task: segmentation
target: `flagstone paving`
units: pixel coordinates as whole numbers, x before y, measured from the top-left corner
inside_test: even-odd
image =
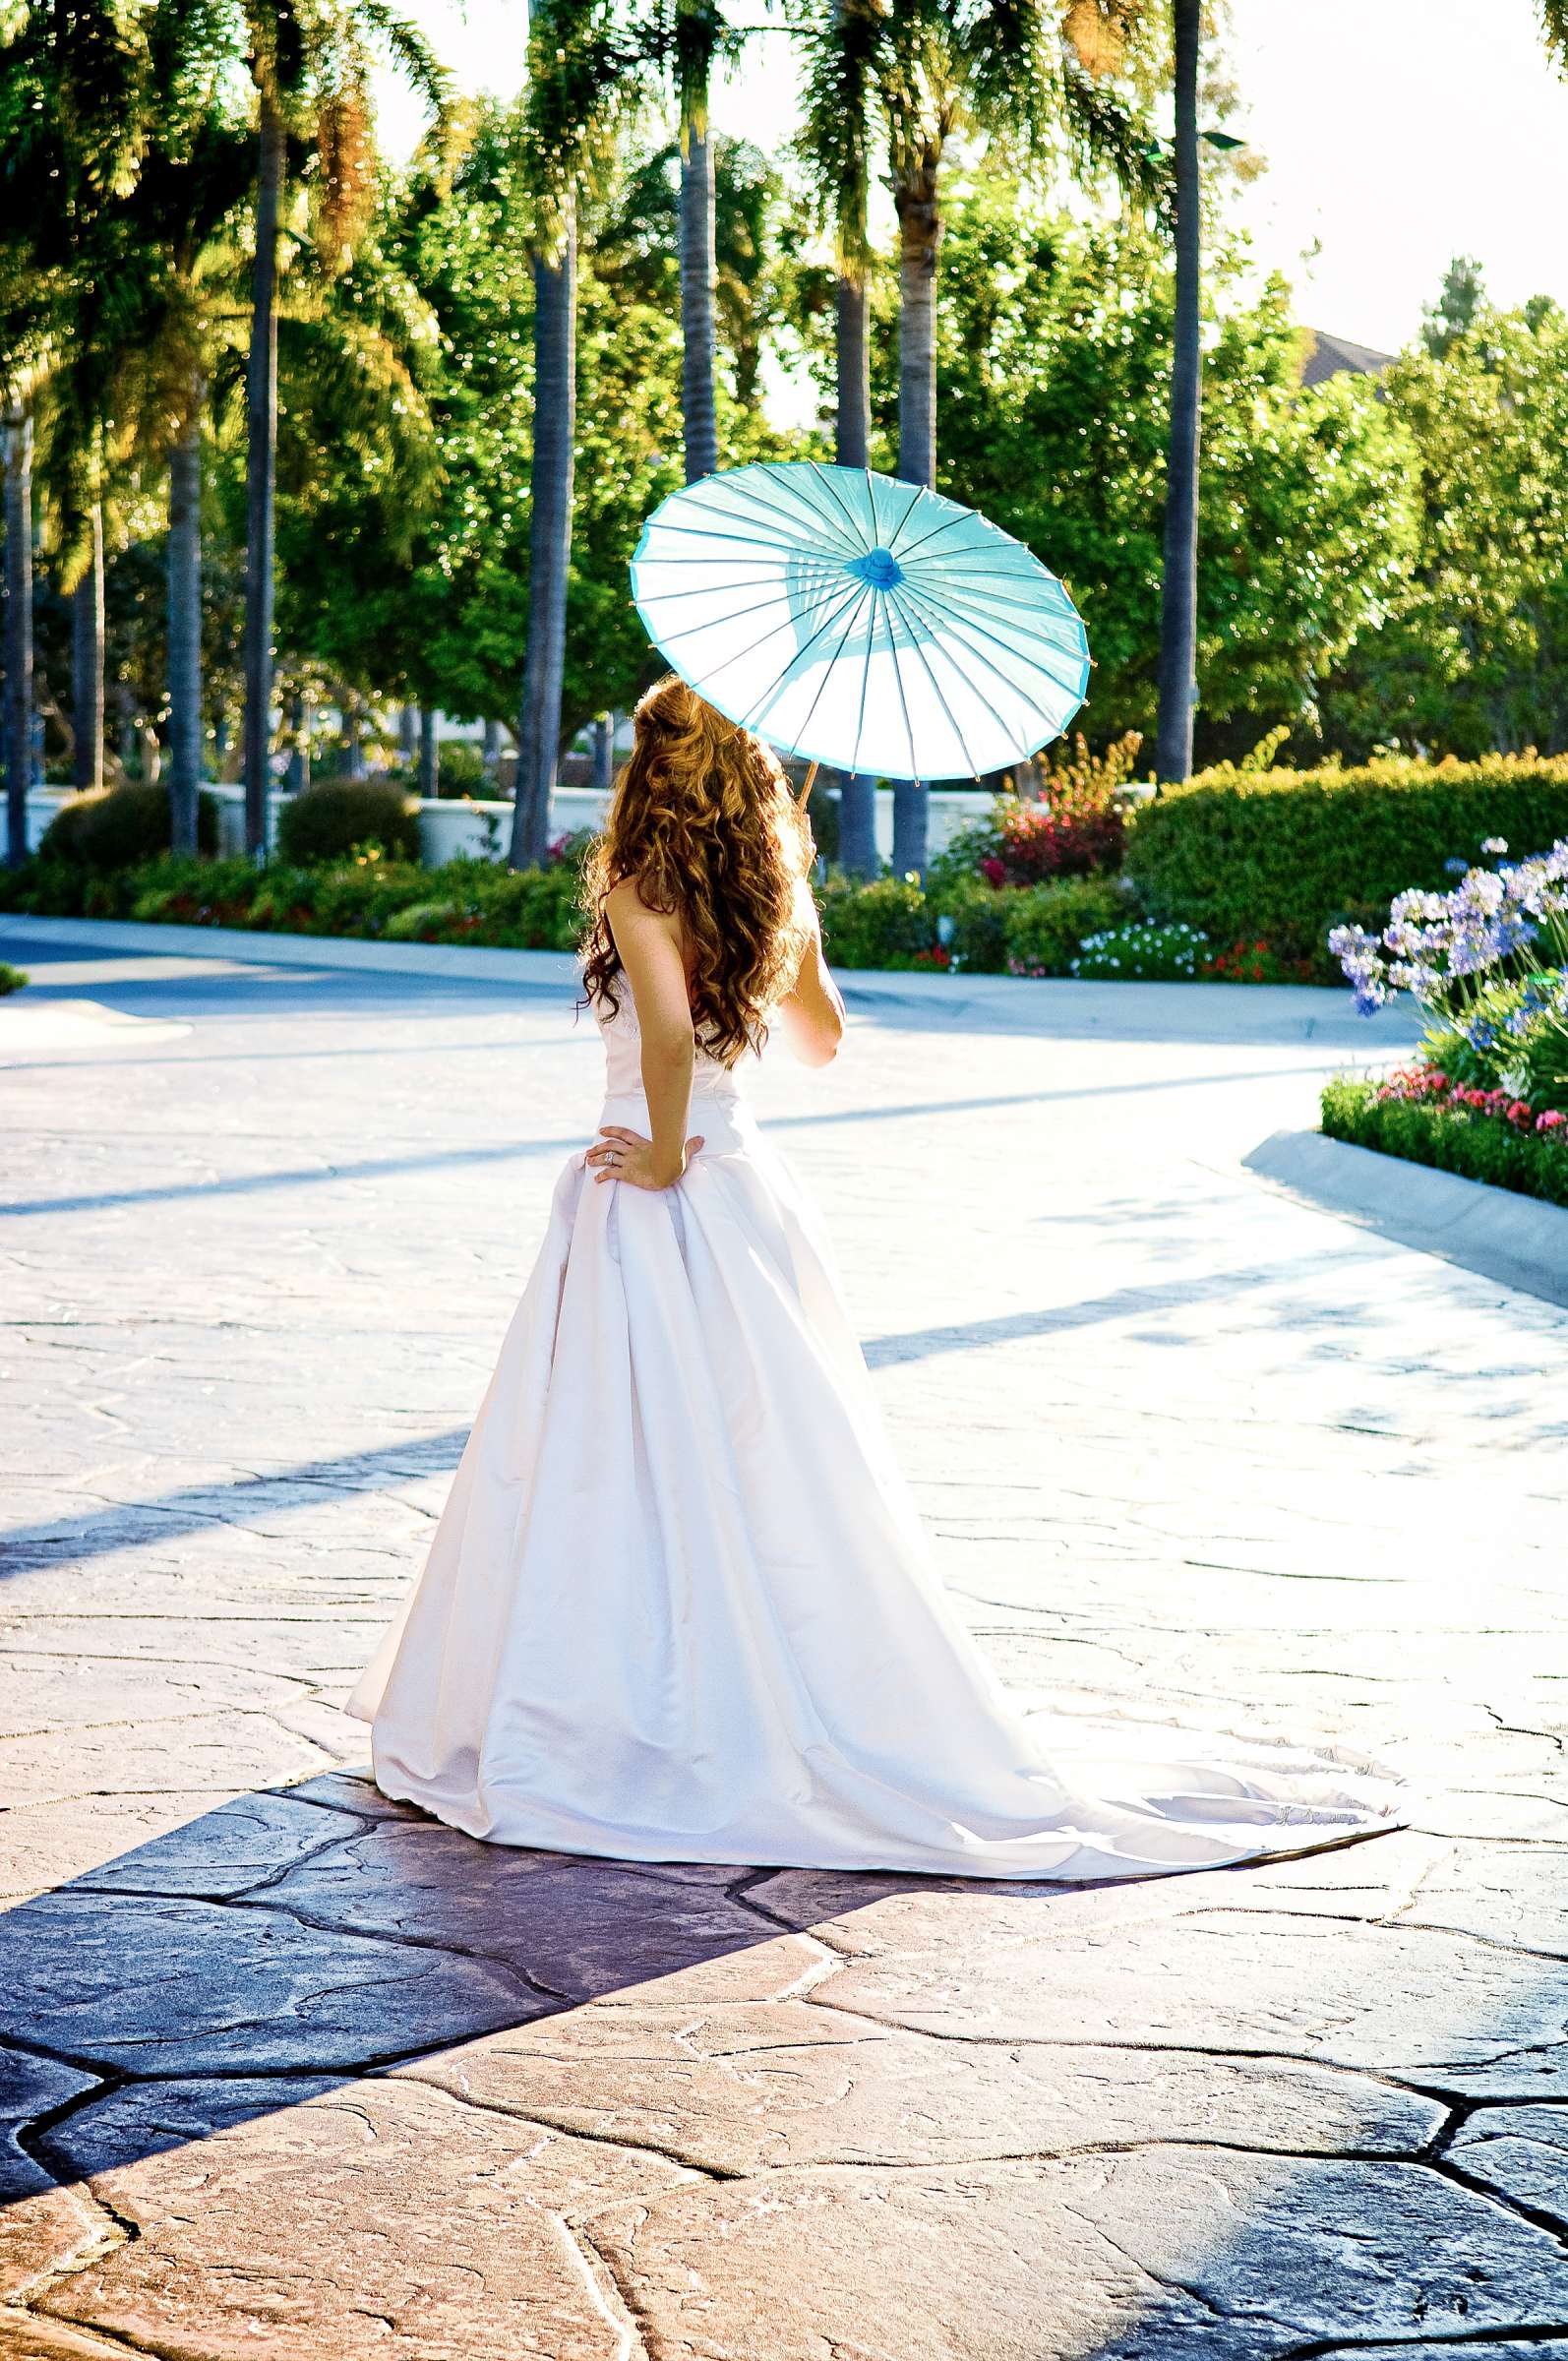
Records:
[[[954,1593],[1005,1677],[1043,1708],[1328,1743],[1378,1757],[1412,1782],[1408,1830],[1274,1867],[1089,1890],[571,1860],[478,1846],[378,1797],[340,1700],[419,1558],[543,1222],[553,1172],[595,1115],[597,1051],[541,966],[483,981],[129,954],[85,929],[16,948],[47,1025],[2,1027],[4,1507],[0,1574],[0,2355],[284,2361],[1285,2361],[1342,2352],[1424,2361],[1470,2342],[1510,2361],[1568,2340],[1568,1610],[1562,1591],[1568,1311],[1282,1194],[1241,1162],[1268,1134],[1310,1122],[1315,1077],[1400,1032],[1360,1035],[1328,996],[1054,987],[866,995],[835,1069],[769,1068],[758,1091],[783,1146],[825,1202],[878,1391]]]

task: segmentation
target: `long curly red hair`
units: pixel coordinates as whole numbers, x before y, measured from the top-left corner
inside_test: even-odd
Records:
[[[648,690],[634,709],[634,748],[619,778],[603,833],[590,851],[583,876],[588,924],[581,947],[585,999],[617,1008],[623,970],[603,905],[614,885],[633,878],[644,904],[681,916],[694,1031],[704,1049],[728,1066],[765,1037],[768,1014],[790,987],[803,948],[796,909],[797,880],[809,874],[815,850],[808,821],[772,750],[711,706],[673,673]]]

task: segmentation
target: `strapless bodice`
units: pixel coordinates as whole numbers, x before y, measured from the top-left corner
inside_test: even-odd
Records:
[[[608,1098],[640,1097],[642,1092],[640,1032],[631,993],[623,978],[620,985],[620,1003],[613,1013],[600,1002],[593,1007],[607,1054],[606,1094]],[[739,1101],[743,1094],[739,1067],[727,1067],[697,1044],[693,1086],[694,1099]],[[751,1059],[742,1058],[741,1067]]]

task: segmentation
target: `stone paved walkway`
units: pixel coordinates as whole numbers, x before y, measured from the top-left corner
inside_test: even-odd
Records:
[[[0,1968],[0,2353],[215,2361],[1083,2361],[1437,2350],[1478,2340],[1505,2357],[1568,2338],[1568,1790],[1563,1527],[1568,1314],[1272,1191],[1239,1162],[1267,1133],[1311,1120],[1313,1077],[1361,1039],[1326,997],[1036,987],[977,999],[869,998],[829,1074],[771,1069],[761,1091],[787,1151],[827,1202],[877,1386],[954,1589],[1006,1677],[1086,1709],[1333,1739],[1381,1754],[1417,1785],[1411,1831],[1282,1867],[1094,1891],[586,1863],[481,1846],[379,1801],[338,1700],[419,1556],[540,1230],[552,1174],[594,1116],[598,1053],[557,991],[112,953],[86,938],[18,952],[39,982],[4,1027],[4,1453]]]

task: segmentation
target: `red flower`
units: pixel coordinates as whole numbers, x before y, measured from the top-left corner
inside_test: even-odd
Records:
[[[982,859],[978,865],[980,873],[994,888],[999,888],[1005,883],[1007,874],[1005,864],[994,855]]]

